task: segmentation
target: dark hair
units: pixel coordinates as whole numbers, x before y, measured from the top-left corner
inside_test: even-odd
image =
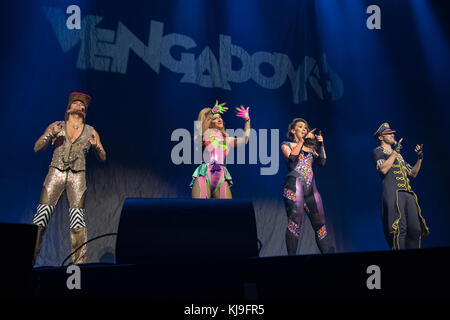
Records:
[[[293,140],[294,140],[295,137],[294,134],[290,131],[293,130],[295,126],[298,122],[302,122],[305,123],[309,131],[309,125],[307,121],[302,118],[294,118],[288,126],[288,130],[286,135],[288,139]]]
[[[291,130],[293,130],[295,126],[298,122],[302,122],[306,124],[307,129],[309,132],[310,128],[308,123],[305,119],[301,118],[294,118],[288,126],[288,130],[286,135],[288,139],[295,141],[295,137]],[[305,139],[304,145],[311,148],[315,148],[316,146],[316,141],[315,139],[311,139],[307,138],[309,139]]]

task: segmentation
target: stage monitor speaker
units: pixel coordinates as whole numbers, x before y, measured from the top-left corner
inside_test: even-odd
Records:
[[[1,276],[0,283],[0,296],[5,297],[19,298],[27,296],[30,284],[33,256],[37,233],[37,227],[33,225],[10,223],[0,223],[0,242],[1,246],[0,263],[0,272]]]
[[[258,256],[258,249],[255,216],[252,202],[241,200],[197,199],[142,199],[130,198],[125,200],[121,214],[116,245],[116,263],[125,264],[152,263],[170,260],[221,259],[237,259]]]

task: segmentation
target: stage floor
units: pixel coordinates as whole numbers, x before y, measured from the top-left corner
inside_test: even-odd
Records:
[[[80,265],[80,289],[68,289],[67,281],[73,274],[67,272],[67,267],[40,267],[32,270],[25,290],[21,293],[23,297],[31,299],[127,299],[235,301],[284,300],[355,299],[359,300],[450,299],[450,294],[447,289],[450,284],[450,247],[429,249],[331,254],[256,258],[222,261],[198,260],[194,261],[178,260],[174,257],[173,261],[156,261],[150,264],[131,265],[101,264]]]

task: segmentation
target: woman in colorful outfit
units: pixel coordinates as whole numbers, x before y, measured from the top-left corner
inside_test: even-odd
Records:
[[[281,149],[288,167],[289,171],[285,179],[283,193],[285,206],[288,218],[288,226],[286,232],[286,243],[288,255],[296,255],[299,236],[302,229],[302,222],[303,210],[305,210],[310,220],[315,233],[316,242],[321,253],[327,253],[329,249],[322,200],[315,183],[312,165],[314,163],[324,166],[326,161],[326,156],[321,131],[317,136],[314,133],[316,129],[310,130],[307,121],[301,118],[295,118],[289,125],[287,135],[291,141],[286,141],[282,143]]]
[[[229,199],[233,198],[229,187],[233,184],[231,176],[225,165],[225,160],[231,148],[247,143],[250,135],[250,125],[249,108],[240,107],[236,108],[237,112],[237,116],[245,119],[244,136],[237,138],[227,136],[221,115],[228,110],[224,103],[219,104],[217,100],[215,105],[201,110],[198,116],[197,126],[199,124],[198,132],[201,132],[201,136],[195,137],[195,139],[202,139],[202,146],[204,162],[196,169],[192,176],[192,180],[190,186],[192,189],[192,198],[209,199],[207,198]]]

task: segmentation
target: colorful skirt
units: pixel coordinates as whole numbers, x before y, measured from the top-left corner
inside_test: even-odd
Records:
[[[231,188],[233,183],[232,178],[228,170],[225,165],[214,163],[204,163],[199,165],[196,169],[192,175],[192,180],[190,184],[190,188],[192,188],[196,178],[200,176],[204,176],[206,181],[207,186],[208,186],[212,193],[220,189],[220,187],[226,180]]]

